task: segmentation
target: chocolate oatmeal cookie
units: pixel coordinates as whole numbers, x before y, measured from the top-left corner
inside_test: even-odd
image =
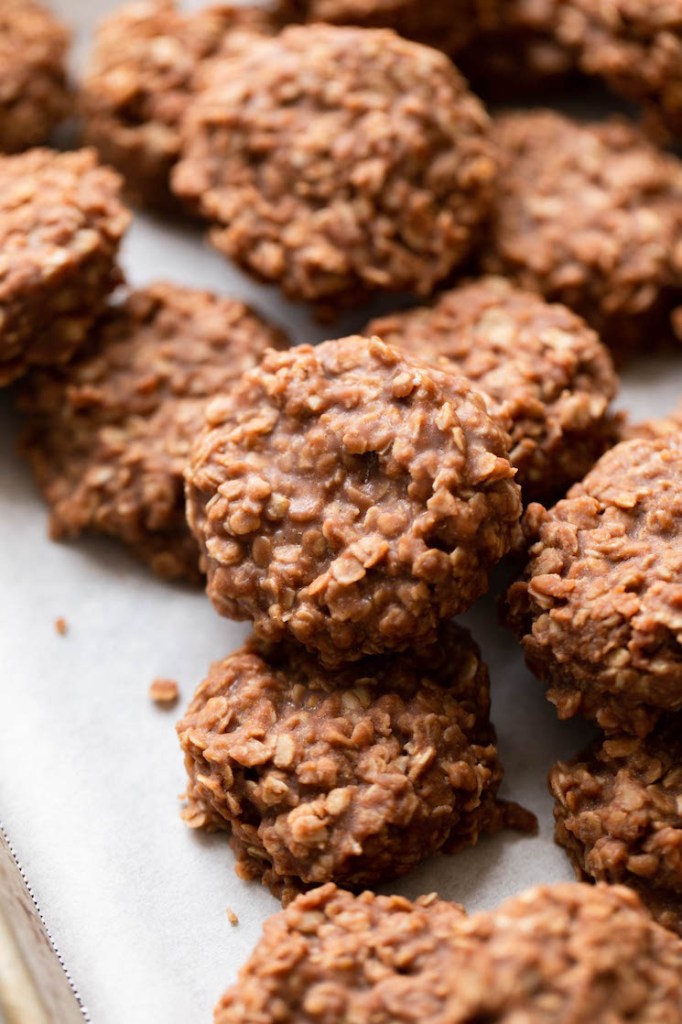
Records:
[[[141,0],[116,9],[100,26],[81,91],[81,107],[85,120],[85,139],[98,149],[103,160],[117,167],[125,177],[129,190],[137,202],[156,207],[177,205],[169,190],[169,175],[180,151],[180,123],[191,101],[203,62],[219,53],[249,42],[250,35],[269,28],[266,13],[256,7],[211,6],[191,13],[180,13],[174,0]]]
[[[682,0],[666,0],[654,3],[649,0],[561,0],[557,36],[564,44],[577,50],[581,66],[585,72],[604,78],[614,90],[631,99],[645,104],[653,121],[679,137],[682,132]]]
[[[682,715],[667,718],[647,739],[619,736],[595,742],[587,753],[571,762],[555,764],[549,776],[550,788],[555,800],[556,841],[566,849],[580,879],[622,883],[633,887],[660,923],[682,933]]]
[[[184,512],[183,471],[191,444],[202,424],[205,401],[233,383],[243,371],[252,366],[268,346],[283,346],[283,336],[240,302],[168,284],[158,284],[129,295],[124,301],[111,307],[90,333],[87,347],[66,367],[33,373],[22,390],[19,402],[28,419],[23,446],[41,489],[51,509],[51,532],[54,537],[73,537],[87,530],[119,537],[162,577],[198,580],[198,548],[187,527]]]
[[[291,298],[322,302],[357,301],[359,293],[375,290],[428,292],[467,256],[492,199],[496,166],[485,110],[444,55],[398,37],[390,31],[317,25],[290,27],[275,38],[256,39],[247,50],[214,63],[208,83],[191,108],[184,126],[183,155],[172,176],[173,188],[213,224],[213,244],[258,278],[279,283]]]
[[[123,280],[117,262],[118,248],[129,222],[129,215],[119,200],[120,180],[112,170],[99,167],[92,149],[60,154],[41,148],[19,155],[0,157],[0,386],[11,382],[31,366],[65,363],[84,342],[92,323],[105,307],[110,291]]]
[[[400,353],[377,339],[351,337],[317,346],[300,346],[287,353],[271,353],[230,392],[208,406],[207,426],[195,445],[187,476],[188,519],[201,547],[208,574],[208,592],[218,611],[230,618],[253,620],[257,635],[275,641],[289,634],[332,664],[432,640],[439,621],[464,611],[486,589],[489,569],[509,550],[520,514],[519,490],[508,458],[509,436],[486,412],[484,400],[464,380]]]
[[[628,440],[639,438],[646,438],[650,439],[665,438],[672,434],[679,434],[682,438],[682,405],[678,407],[666,416],[658,417],[643,421],[633,422],[626,418],[620,428],[621,439]]]
[[[430,896],[413,904],[400,897],[352,896],[328,884],[298,898],[284,911],[267,920],[262,937],[238,978],[216,1006],[214,1024],[320,1024],[345,1020],[358,1024],[565,1024],[678,1024],[682,1016],[682,942],[652,921],[632,892],[620,886],[586,886],[572,883],[534,888],[492,910],[467,919],[458,907]]]
[[[557,0],[281,0],[276,6],[276,18],[281,22],[325,23],[392,29],[403,37],[443,51],[453,58],[477,92],[486,94],[513,93],[565,75],[575,64],[572,52],[558,41],[555,34]]]
[[[178,728],[189,778],[187,820],[191,826],[230,829],[241,876],[260,879],[286,901],[302,887],[333,881],[355,888],[400,876],[440,848],[450,852],[475,843],[481,831],[493,831],[508,824],[530,830],[536,825],[532,815],[495,798],[502,776],[489,717],[489,679],[478,649],[467,632],[455,625],[443,627],[435,644],[419,653],[369,657],[335,670],[324,669],[317,658],[292,641],[270,647],[255,639],[210,670]]]
[[[32,0],[3,0],[0,9],[0,152],[15,153],[47,142],[55,128],[68,114],[71,106],[65,68],[66,54],[69,42],[69,35],[66,29],[43,5]]]
[[[548,686],[548,696],[564,719],[580,713],[596,721],[604,731],[646,735],[662,713],[682,709],[682,647],[680,643],[682,592],[682,546],[679,541],[682,519],[682,439],[672,435],[658,439],[638,439],[622,442],[605,454],[581,483],[574,485],[566,498],[547,511],[537,504],[529,507],[524,523],[531,543],[527,568],[508,593],[508,618],[523,644],[530,669]]]
[[[565,306],[548,304],[536,295],[519,290],[505,280],[491,277],[445,292],[431,308],[416,309],[371,321],[365,333],[380,336],[383,340],[425,360],[454,370],[491,398],[493,411],[510,419],[512,443],[510,460],[517,469],[524,501],[552,498],[564,493],[568,486],[586,473],[602,453],[617,440],[618,422],[609,411],[609,402],[617,392],[617,380],[608,352],[591,329]]]
[[[602,337],[620,356],[644,340],[649,346],[657,334],[671,334],[670,315],[674,301],[674,290],[682,285],[682,162],[653,148],[635,128],[617,120],[591,125],[578,124],[554,112],[536,111],[503,115],[496,121],[496,136],[500,149],[501,168],[499,191],[483,261],[485,270],[512,278],[520,285],[573,308],[601,333]]]

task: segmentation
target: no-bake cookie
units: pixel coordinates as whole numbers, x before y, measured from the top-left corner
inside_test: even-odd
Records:
[[[562,0],[559,9],[557,37],[567,46],[576,49],[582,70],[602,77],[618,92],[631,99],[644,103],[653,122],[678,136],[682,133],[682,0],[668,0],[653,3],[649,0]]]
[[[98,166],[95,153],[91,149],[61,154],[45,149],[34,149],[22,155],[0,157],[0,385],[8,384],[32,366],[65,363],[84,342],[95,318],[103,311],[110,293],[123,279],[117,263],[118,248],[129,222],[129,215],[119,200],[120,180],[115,172]]]
[[[565,847],[580,879],[624,883],[634,888],[660,923],[682,933],[682,715],[667,718],[647,739],[628,736],[618,736],[595,742],[587,753],[573,761],[557,763],[550,773],[550,788],[555,798],[556,842]]]
[[[302,887],[333,881],[355,888],[403,875],[427,856],[441,849],[451,852],[476,842],[480,832],[493,831],[507,824],[529,830],[535,826],[533,816],[496,798],[502,775],[489,716],[489,679],[477,648],[466,631],[453,625],[442,628],[436,643],[419,653],[368,657],[335,670],[323,669],[318,659],[293,642],[270,646],[255,640],[211,668],[178,728],[189,778],[187,820],[191,826],[229,829],[241,876],[261,879],[286,901]]]
[[[0,152],[14,153],[48,142],[53,131],[69,112],[71,104],[65,69],[66,54],[70,34],[45,6],[32,0],[2,0],[0,11]]]
[[[601,458],[590,473],[550,510],[532,504],[526,513],[525,526],[531,545],[525,574],[509,589],[507,615],[523,644],[529,668],[548,686],[548,695],[563,719],[581,714],[596,721],[604,731],[644,735],[653,728],[661,713],[682,709],[682,546],[679,541],[682,518],[682,440],[673,434],[659,439],[637,439],[621,442]]]
[[[583,1024],[678,1024],[682,1014],[682,945],[679,938],[653,922],[632,892],[620,886],[588,886],[572,883],[534,888],[496,908],[466,919],[460,908],[430,896],[413,903],[400,897],[385,897],[364,893],[356,898],[330,884],[299,897],[287,909],[266,921],[263,936],[232,987],[216,1006],[214,1024],[319,1024],[342,1021],[364,1024]]]
[[[180,13],[174,0],[143,0],[119,7],[103,21],[98,31],[81,91],[81,107],[85,120],[85,140],[99,149],[102,159],[118,168],[125,177],[129,191],[137,201],[155,207],[167,207],[174,203],[169,191],[169,174],[179,155],[180,143],[180,124],[190,103],[204,62],[233,46],[247,44],[251,33],[267,30],[267,15],[258,8],[215,5],[190,13]]]
[[[562,305],[545,303],[539,296],[516,288],[502,278],[487,278],[444,293],[432,307],[412,310],[371,321],[366,332],[425,360],[443,365],[464,376],[492,399],[492,409],[510,418],[512,443],[509,459],[517,469],[524,501],[557,497],[590,469],[598,457],[617,439],[617,423],[608,406],[618,387],[609,353],[586,323]]]
[[[486,589],[489,569],[510,549],[520,512],[519,490],[508,458],[509,434],[486,412],[485,401],[462,379],[405,355],[377,339],[351,337],[313,347],[302,345],[286,353],[267,353],[259,367],[246,373],[234,389],[207,407],[207,426],[195,445],[187,475],[188,519],[203,551],[208,577],[208,593],[218,611],[230,618],[253,620],[256,633],[271,641],[290,635],[332,664],[432,640],[439,621],[465,610]]]
[[[675,290],[682,286],[682,162],[650,145],[634,126],[615,120],[597,124],[579,124],[553,111],[536,111],[502,115],[496,121],[496,139],[500,149],[499,190],[483,260],[485,270],[513,278],[520,286],[539,292],[550,300],[562,302],[583,316],[619,356],[635,346],[672,333],[670,322]]]
[[[206,85],[193,104],[184,123],[182,158],[171,176],[174,189],[213,224],[213,244],[258,278],[279,283],[289,297],[319,302],[356,301],[360,293],[374,290],[428,292],[467,256],[492,200],[496,165],[486,112],[444,54],[398,37],[390,31],[321,25],[288,27],[278,37],[256,39],[243,51],[214,63]]]
[[[198,549],[187,527],[184,511],[183,471],[192,442],[203,423],[205,401],[233,384],[243,371],[253,366],[267,346],[284,346],[284,336],[240,302],[169,284],[158,284],[130,294],[125,300],[113,306],[91,331],[86,348],[68,366],[33,373],[22,390],[20,403],[27,420],[23,447],[51,511],[51,532],[54,537],[73,537],[87,530],[119,537],[162,577],[199,580]]]

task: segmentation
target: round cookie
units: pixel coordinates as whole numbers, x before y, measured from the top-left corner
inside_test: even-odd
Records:
[[[199,580],[199,552],[187,526],[184,511],[183,472],[191,445],[202,424],[205,401],[229,386],[270,346],[283,347],[285,338],[242,303],[169,284],[158,284],[130,294],[124,301],[111,307],[91,332],[87,347],[66,367],[32,373],[19,397],[27,422],[22,446],[51,510],[51,532],[54,537],[73,537],[87,530],[119,537],[162,577]]]
[[[548,687],[548,695],[563,719],[580,714],[596,721],[604,731],[644,735],[653,728],[661,713],[682,709],[682,650],[680,643],[682,592],[682,550],[678,541],[682,517],[682,440],[672,435],[658,439],[638,439],[621,442],[602,457],[589,474],[549,511],[536,504],[529,508],[524,525],[530,541],[529,561],[522,578],[511,586],[507,598],[507,618],[522,641],[529,667]]]
[[[124,175],[129,190],[138,202],[155,207],[178,205],[169,190],[169,174],[180,152],[180,123],[190,104],[203,62],[233,46],[246,44],[252,33],[265,30],[268,24],[265,12],[253,7],[212,6],[190,13],[180,13],[174,0],[144,0],[119,7],[103,21],[97,33],[86,76],[81,87],[81,109],[85,119],[85,140],[97,148],[103,161],[112,164]]]
[[[467,632],[454,625],[442,628],[437,643],[419,653],[368,657],[330,672],[295,642],[269,646],[256,640],[212,667],[178,728],[189,777],[187,819],[191,826],[230,829],[241,876],[261,880],[286,901],[303,887],[333,881],[354,888],[401,876],[438,849],[451,852],[476,843],[479,835],[509,825],[533,831],[535,818],[516,806],[497,802],[496,795],[502,776],[490,720],[489,679],[479,651]]]
[[[513,278],[520,286],[538,292],[550,300],[562,302],[584,317],[619,356],[634,346],[671,333],[670,317],[676,291],[682,284],[682,162],[652,147],[634,127],[615,120],[597,124],[579,124],[549,110],[507,114],[497,118],[495,135],[500,149],[501,170],[498,196],[482,260],[485,271]]]
[[[549,777],[550,789],[555,799],[555,840],[566,849],[580,879],[622,883],[633,887],[661,924],[682,934],[682,716],[678,715],[665,720],[648,738],[619,736],[595,742],[586,754],[570,762],[560,762],[553,767]]]
[[[215,1010],[214,1024],[325,1024],[332,1021],[351,1021],[355,1024],[555,1024],[678,1024],[682,1010],[682,942],[650,919],[633,893],[623,887],[587,886],[571,883],[534,888],[492,910],[466,918],[458,907],[427,896],[414,905],[399,897],[378,897],[368,892],[356,897],[328,885],[304,895],[266,922],[262,937],[234,985],[223,996]]]
[[[613,89],[627,97],[645,104],[653,123],[679,136],[682,132],[682,0],[670,0],[654,3],[649,0],[562,0],[557,31],[558,38],[577,51],[581,67],[585,72],[604,78]]]
[[[44,149],[35,149],[21,155],[0,157],[0,368],[0,386],[8,384],[32,366],[65,363],[84,342],[91,325],[104,308],[111,292],[123,278],[117,263],[119,245],[131,218],[119,199],[120,179],[113,171],[98,166],[94,150],[84,150],[60,154]]]
[[[598,458],[617,438],[617,420],[609,411],[609,403],[616,393],[618,384],[610,356],[593,331],[566,307],[547,303],[535,294],[523,291],[500,278],[486,278],[442,294],[432,307],[401,312],[371,321],[366,331],[409,353],[457,372],[490,397],[495,414],[509,417],[512,446],[509,461],[516,467],[524,501],[552,498],[565,492],[568,486],[585,474]]]
[[[71,105],[65,70],[66,53],[69,42],[69,32],[43,5],[32,0],[2,0],[0,12],[0,152],[15,153],[47,142],[52,132],[67,115]]]
[[[469,255],[476,234],[492,202],[496,165],[486,112],[444,54],[399,38],[390,31],[317,25],[286,28],[278,37],[254,40],[247,50],[216,62],[184,123],[183,155],[172,176],[173,189],[215,225],[210,235],[216,247],[260,279],[278,283],[290,298],[321,302],[357,302],[359,294],[375,290],[428,292]]]
[[[486,589],[489,570],[510,548],[520,513],[519,490],[508,458],[509,436],[486,412],[484,400],[464,380],[406,356],[377,339],[350,337],[315,347],[300,346],[287,353],[267,353],[259,367],[246,373],[238,385],[207,408],[207,429],[198,437],[187,473],[188,520],[202,548],[208,575],[208,593],[218,611],[230,618],[252,620],[257,634],[272,641],[290,635],[332,664],[433,640],[439,621],[464,611]]]

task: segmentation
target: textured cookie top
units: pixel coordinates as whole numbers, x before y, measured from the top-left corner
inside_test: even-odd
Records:
[[[524,578],[511,587],[508,597],[510,619],[522,639],[530,666],[551,688],[549,694],[564,718],[580,712],[596,719],[603,729],[643,733],[651,728],[661,710],[672,711],[682,707],[682,653],[680,648],[682,548],[679,539],[682,510],[682,447],[674,436],[656,440],[640,439],[623,442],[605,454],[583,481],[570,490],[567,498],[546,512],[540,505],[529,508],[526,525],[533,545]]]
[[[434,306],[391,315],[370,322],[366,332],[427,361],[437,361],[461,374],[493,399],[493,409],[509,417],[512,448],[510,455],[525,501],[555,494],[584,475],[615,436],[614,422],[606,411],[617,390],[617,380],[609,353],[592,330],[564,306],[547,303],[534,294],[518,289],[501,278],[487,278],[443,294]]]
[[[501,170],[498,196],[484,262],[488,271],[511,274],[519,284],[565,303],[598,327],[608,326],[609,319],[619,314],[638,315],[653,310],[665,289],[682,283],[682,163],[649,145],[635,128],[617,121],[582,126],[556,113],[543,111],[504,115],[496,121],[496,136],[500,149]],[[619,337],[609,338],[609,342],[618,347]]]
[[[213,72],[185,121],[183,156],[173,175],[173,188],[216,225],[212,237],[216,245],[261,278],[279,282],[292,297],[315,300],[364,289],[410,289],[426,294],[469,252],[473,233],[490,206],[496,168],[484,109],[443,54],[402,39],[388,31],[315,25],[289,28],[274,39],[258,39],[239,54],[214,63]]]
[[[660,120],[678,134],[682,127],[682,1],[675,0],[653,3],[649,0],[564,0],[559,9],[558,35],[568,45],[577,49],[583,69],[589,73],[603,76],[618,90],[633,98],[651,102]]]
[[[68,30],[41,4],[26,0],[3,0],[0,12],[0,151],[14,152],[46,141],[51,130],[68,112],[69,102],[66,83],[65,62],[69,38]]]
[[[484,400],[464,380],[405,356],[376,339],[353,337],[317,346],[301,346],[286,353],[267,353],[258,369],[247,372],[235,389],[208,406],[208,427],[196,443],[187,476],[188,518],[205,554],[211,598],[220,612],[234,618],[252,618],[257,634],[275,640],[288,633],[333,663],[432,639],[438,620],[465,610],[487,586],[487,570],[508,551],[520,509],[519,494],[507,456],[509,437],[486,412]]]
[[[359,1024],[470,1024],[485,1020],[487,1024],[555,1024],[559,1021],[600,1024],[630,1020],[650,1024],[678,1024],[682,1010],[682,942],[653,922],[630,891],[620,887],[565,884],[535,888],[493,910],[466,919],[458,908],[430,897],[415,905],[398,897],[351,896],[329,885],[298,898],[288,909],[267,921],[264,934],[236,983],[223,997],[215,1011],[215,1024],[243,1024],[257,1020],[266,1024],[300,1024],[346,1020]]]
[[[596,742],[586,754],[571,762],[559,762],[550,772],[550,788],[555,798],[556,838],[564,846],[583,876],[634,886],[660,922],[679,931],[682,927],[680,900],[682,892],[682,742],[680,730],[682,722],[679,715],[667,720],[646,739],[622,736]]]
[[[480,831],[503,825],[504,813],[494,800],[501,777],[489,715],[489,683],[486,669],[469,634],[455,625],[442,628],[436,644],[420,653],[369,657],[335,670],[324,669],[317,658],[294,643],[269,646],[252,640],[246,647],[213,666],[178,727],[190,778],[186,819],[192,826],[232,827],[249,874],[264,875],[274,889],[286,887],[288,875],[312,885],[331,880],[355,887],[398,876],[447,843],[450,850],[475,842]]]
[[[192,443],[203,422],[205,401],[235,381],[271,345],[284,346],[284,337],[242,303],[170,284],[157,284],[129,295],[123,302],[112,307],[92,332],[87,348],[65,367],[33,374],[21,393],[21,407],[29,419],[23,443],[52,511],[52,530],[56,535],[75,534],[89,528],[115,534],[139,549],[162,575],[197,575],[198,552],[185,524],[182,475]]]
[[[103,21],[97,33],[80,99],[87,119],[86,131],[97,137],[105,130],[115,133],[117,144],[131,147],[136,143],[147,148],[156,159],[177,156],[179,148],[179,124],[189,104],[201,63],[238,38],[247,40],[250,33],[265,29],[267,16],[255,8],[217,5],[189,13],[180,13],[174,0],[142,0],[117,9]]]

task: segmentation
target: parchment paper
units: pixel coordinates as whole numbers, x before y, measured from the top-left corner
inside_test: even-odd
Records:
[[[0,401],[0,814],[55,941],[92,1020],[98,1024],[209,1024],[212,1007],[256,942],[264,919],[279,906],[259,884],[238,881],[226,839],[191,833],[178,817],[185,776],[173,724],[210,663],[235,648],[248,630],[219,618],[203,594],[158,582],[114,543],[90,540],[67,545],[51,543],[46,536],[46,514],[27,469],[14,453],[15,422],[6,393]],[[507,774],[504,793],[532,808],[540,817],[540,836],[530,839],[504,833],[456,857],[433,858],[405,879],[385,888],[414,896],[433,889],[474,909],[490,906],[529,885],[573,877],[566,858],[552,843],[551,801],[546,791],[546,772],[555,759],[578,751],[591,732],[584,724],[559,723],[540,686],[525,669],[514,641],[498,627],[492,599],[485,600],[466,618],[483,649],[493,680],[493,713]],[[283,303],[274,291],[254,285],[203,244],[200,233],[138,215],[123,254],[126,273],[135,286],[164,278],[245,298],[289,329],[298,341],[322,340],[330,331],[314,324],[306,312]],[[679,359],[659,359],[628,369],[620,402],[639,415],[662,413],[673,407],[682,389],[682,352]],[[179,680],[183,701],[175,711],[161,711],[148,699],[148,686],[157,675]],[[59,0],[53,6],[77,28],[85,29],[112,4]],[[332,337],[363,326],[369,313],[363,309],[334,327]],[[68,635],[58,637],[53,622],[60,615],[68,620]],[[239,916],[239,926],[231,927],[225,913],[228,906]]]

